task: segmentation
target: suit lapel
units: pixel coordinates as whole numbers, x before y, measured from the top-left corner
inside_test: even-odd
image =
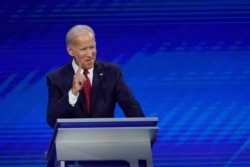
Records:
[[[87,108],[86,110],[85,100],[84,93],[83,95],[82,91],[79,92],[78,103],[80,105],[77,105],[77,110],[80,114],[81,112],[86,118],[88,114]]]

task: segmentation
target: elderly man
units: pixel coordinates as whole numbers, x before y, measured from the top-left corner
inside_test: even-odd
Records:
[[[127,117],[144,117],[143,112],[138,102],[124,80],[119,66],[115,64],[96,60],[97,49],[96,48],[95,34],[92,28],[86,25],[76,25],[69,30],[66,36],[66,43],[68,54],[72,57],[72,61],[56,70],[50,73],[47,77],[48,92],[47,121],[49,125],[53,128],[56,122],[57,118],[107,118],[114,117],[115,105],[117,102]]]

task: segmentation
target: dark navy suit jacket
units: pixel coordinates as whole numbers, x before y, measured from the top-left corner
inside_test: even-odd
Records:
[[[116,103],[118,103],[126,116],[129,117],[144,117],[143,112],[137,100],[135,99],[133,94],[125,82],[123,77],[119,66],[115,64],[101,61],[96,61],[94,66],[92,87],[91,90],[91,110],[89,114],[86,109],[84,96],[81,90],[78,99],[74,107],[69,104],[69,100],[68,93],[72,86],[74,71],[71,62],[47,75],[48,94],[47,119],[48,124],[53,128],[56,122],[57,118],[105,118],[114,117],[114,112]]]

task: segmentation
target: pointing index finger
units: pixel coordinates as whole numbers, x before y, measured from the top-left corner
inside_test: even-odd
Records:
[[[76,73],[79,74],[80,74],[82,69],[81,66],[81,62],[78,63],[78,68]]]

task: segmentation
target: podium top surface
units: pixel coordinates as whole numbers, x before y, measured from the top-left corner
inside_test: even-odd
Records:
[[[72,119],[66,118],[65,119],[61,118],[57,119],[58,122],[122,122],[126,121],[133,122],[150,121],[158,121],[158,118],[156,117],[128,117],[126,118],[70,118]]]
[[[57,119],[56,129],[57,128],[89,128],[108,127],[149,127],[156,126],[158,121],[158,118],[154,117],[147,117],[149,118],[141,117],[137,118],[133,117],[134,118],[82,118],[62,119]]]

